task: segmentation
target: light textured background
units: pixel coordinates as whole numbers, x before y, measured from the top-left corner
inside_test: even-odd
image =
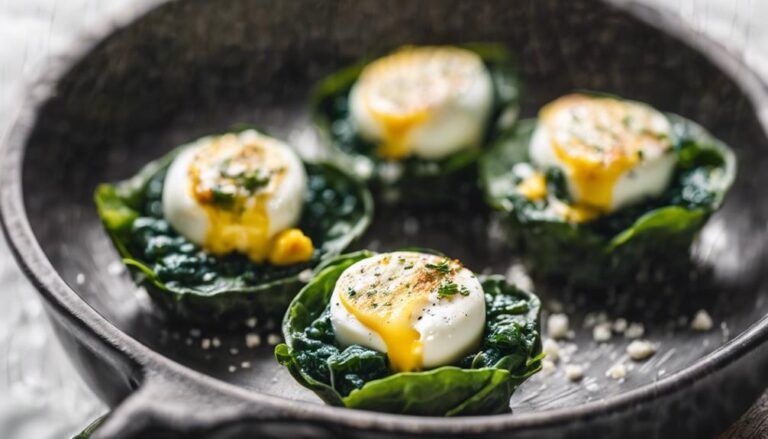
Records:
[[[106,410],[79,378],[54,338],[39,301],[29,284],[14,264],[4,241],[0,236],[0,353],[0,438],[34,438],[39,439],[68,437]],[[15,103],[25,82],[45,70],[52,57],[64,50],[80,35],[109,24],[117,11],[134,7],[131,0],[0,0],[0,140],[4,139],[15,114]],[[692,29],[704,35],[709,35],[735,52],[749,65],[768,77],[768,0],[644,0],[650,4],[663,8],[671,14],[679,14]]]

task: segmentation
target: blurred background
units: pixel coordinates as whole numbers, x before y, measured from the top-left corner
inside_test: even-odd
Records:
[[[16,266],[4,240],[0,236],[0,291],[3,295],[0,310],[0,438],[55,438],[70,437],[95,418],[106,411],[106,407],[94,397],[79,377],[61,350],[47,322],[40,303],[30,285]],[[49,63],[75,41],[118,25],[117,18],[123,16],[126,9],[139,13],[137,1],[127,0],[0,0],[0,139],[4,139],[14,119],[20,92],[33,78],[45,72]],[[768,0],[642,0],[647,4],[683,18],[685,24],[698,33],[712,38],[737,54],[744,62],[768,78]],[[768,422],[768,419],[756,419],[747,422]]]

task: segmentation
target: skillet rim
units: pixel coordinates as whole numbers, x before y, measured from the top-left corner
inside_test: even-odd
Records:
[[[186,367],[149,348],[108,321],[75,292],[59,275],[45,255],[31,228],[25,211],[21,173],[27,140],[35,125],[38,111],[52,95],[56,81],[78,63],[90,55],[98,42],[123,26],[128,25],[154,8],[172,2],[168,0],[145,0],[140,4],[94,32],[75,38],[71,48],[36,79],[25,84],[26,92],[18,98],[17,112],[0,148],[0,220],[6,238],[20,268],[46,301],[84,331],[100,340],[103,345],[117,351],[137,367],[146,383],[156,375],[174,376],[191,381],[250,406],[274,409],[278,419],[311,421],[358,429],[368,429],[386,432],[472,434],[554,427],[607,415],[641,406],[695,384],[746,355],[768,340],[768,315],[763,316],[742,333],[690,366],[647,385],[613,396],[574,407],[527,413],[451,418],[398,415],[347,409],[288,399],[242,388]],[[768,132],[768,83],[760,79],[757,73],[723,46],[710,38],[698,34],[678,19],[633,0],[602,0],[663,33],[667,33],[701,54],[732,79],[751,102],[764,133]],[[142,390],[141,386],[125,400]],[[243,413],[243,420],[248,420],[248,413]]]

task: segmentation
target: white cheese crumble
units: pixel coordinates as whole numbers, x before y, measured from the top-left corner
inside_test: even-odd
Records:
[[[620,380],[625,378],[627,373],[626,365],[618,363],[609,368],[605,375],[615,380]]]
[[[706,310],[700,309],[695,315],[691,323],[691,328],[696,331],[708,331],[712,329],[713,325],[713,320],[709,314]]]
[[[548,335],[554,339],[561,339],[566,337],[569,329],[569,320],[568,316],[564,314],[557,313],[549,316],[547,323],[547,331]]]
[[[631,359],[637,361],[641,361],[646,359],[652,356],[656,352],[656,348],[654,344],[646,340],[634,340],[627,346],[626,351]]]
[[[559,353],[559,347],[556,341],[550,338],[548,338],[544,341],[542,350],[546,355],[547,359],[554,363],[558,361],[560,356]]]
[[[626,319],[622,318],[617,318],[613,323],[612,327],[613,331],[617,332],[618,333],[624,333],[628,327],[628,323]]]
[[[269,334],[267,338],[267,343],[272,346],[279,344],[282,340],[282,336],[275,334]]]
[[[579,381],[583,378],[583,370],[582,366],[573,364],[565,365],[565,374],[568,379],[574,382]]]
[[[593,339],[597,342],[606,342],[610,340],[612,336],[611,327],[610,322],[603,322],[605,323],[600,323],[594,326],[592,336],[593,334]]]
[[[634,323],[630,323],[624,332],[624,336],[629,339],[634,339],[641,338],[645,332],[644,325],[641,323],[632,322]]]
[[[250,333],[245,335],[245,343],[248,348],[253,348],[257,347],[261,345],[261,338],[259,334]]]
[[[546,376],[552,375],[556,370],[556,366],[553,361],[552,361],[548,359],[544,359],[542,362],[542,368],[541,372]]]
[[[300,282],[307,283],[312,280],[313,276],[313,271],[310,269],[305,269],[298,274],[298,279]]]

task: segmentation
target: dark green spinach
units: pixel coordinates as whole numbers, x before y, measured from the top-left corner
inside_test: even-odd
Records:
[[[274,266],[268,263],[254,264],[243,255],[212,256],[174,231],[163,217],[161,204],[164,177],[167,168],[183,146],[149,164],[134,178],[115,184],[102,184],[97,188],[95,199],[99,214],[124,261],[132,269],[137,281],[147,285],[151,296],[173,315],[202,324],[235,324],[249,317],[274,317],[280,315],[304,283],[299,280],[300,273],[334,257],[365,230],[372,216],[372,201],[367,189],[331,164],[306,164],[308,187],[299,226],[313,241],[317,250],[309,262],[287,266]]]
[[[328,404],[370,410],[418,415],[447,416],[493,414],[508,411],[510,397],[519,384],[540,369],[541,351],[539,328],[540,303],[537,297],[508,283],[500,276],[490,276],[481,280],[486,295],[487,321],[480,350],[453,365],[420,372],[391,373],[385,353],[355,345],[343,349],[336,343],[328,307],[336,281],[344,270],[359,260],[372,256],[370,252],[364,251],[343,256],[320,272],[296,297],[288,309],[282,326],[286,342],[276,347],[275,353],[279,362],[286,366],[299,383],[315,392]]]
[[[516,192],[516,186],[521,180],[511,171],[516,164],[529,162],[528,145],[536,124],[536,120],[524,120],[503,135],[480,161],[480,180],[487,203],[499,211],[506,220],[508,240],[523,254],[531,272],[541,278],[560,279],[575,285],[593,288],[605,288],[624,283],[637,284],[638,273],[657,272],[667,278],[687,276],[692,266],[689,247],[709,216],[718,209],[735,176],[735,159],[731,149],[693,122],[676,115],[668,114],[677,143],[674,153],[679,155],[671,186],[659,197],[583,224],[569,224],[549,209],[548,200],[530,201]],[[557,197],[567,202],[561,173],[550,171],[545,174],[549,190]]]

